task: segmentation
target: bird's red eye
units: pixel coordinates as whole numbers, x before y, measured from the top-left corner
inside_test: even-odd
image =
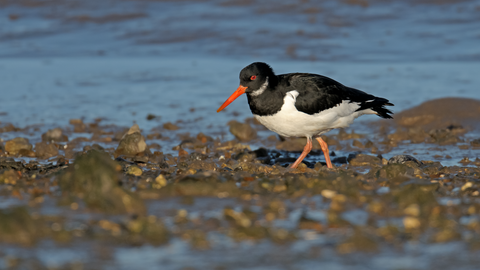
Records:
[[[254,75],[250,77],[250,81],[251,79],[252,81],[256,79],[256,76]]]

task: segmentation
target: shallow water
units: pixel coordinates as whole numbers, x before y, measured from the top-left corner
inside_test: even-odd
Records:
[[[238,86],[238,72],[252,61],[267,61],[277,73],[308,72],[329,76],[345,84],[390,99],[395,113],[439,97],[463,97],[480,99],[480,1],[326,1],[319,3],[312,1],[129,1],[125,0],[91,1],[0,1],[0,123],[11,123],[27,131],[0,133],[0,142],[20,136],[29,138],[31,143],[41,141],[40,135],[51,128],[63,127],[70,139],[92,135],[73,132],[68,126],[69,120],[79,118],[89,123],[101,118],[101,124],[119,128],[137,123],[146,134],[168,122],[177,123],[179,131],[161,131],[169,139],[147,141],[159,143],[164,153],[177,154],[172,148],[180,143],[178,135],[188,132],[194,136],[200,132],[225,141],[235,138],[228,131],[227,122],[234,119],[241,121],[251,116],[245,97],[241,97],[220,113],[214,112]],[[335,250],[337,235],[317,233],[311,230],[298,230],[298,240],[280,246],[269,240],[236,242],[222,233],[206,232],[211,247],[205,251],[192,248],[188,241],[175,237],[167,245],[156,247],[146,244],[136,247],[115,246],[78,240],[65,246],[45,239],[30,248],[1,243],[0,268],[8,268],[12,258],[39,264],[48,269],[71,267],[77,269],[131,269],[141,265],[145,269],[154,269],[160,265],[165,269],[302,269],[322,267],[328,269],[476,269],[480,263],[477,251],[471,251],[464,241],[433,244],[422,241],[408,241],[400,247],[384,247],[376,254],[355,253],[340,256]],[[226,205],[242,209],[243,200],[232,198],[196,198],[193,205],[173,200],[148,200],[148,214],[162,216],[167,225],[174,229],[172,210],[187,209],[191,218],[221,216]],[[443,146],[424,144],[403,144],[392,149],[385,158],[404,153],[412,154],[421,160],[439,161],[445,166],[460,166],[459,161],[466,156],[473,160],[480,155],[477,148],[459,151],[457,146]],[[285,220],[277,220],[276,227],[294,229],[307,202],[316,204],[305,215],[325,224],[326,211],[320,196],[303,201],[285,200],[292,210]],[[77,214],[48,200],[34,210],[46,215],[70,215],[79,227],[86,224],[92,213]],[[373,116],[364,116],[350,128],[372,140],[376,137],[366,123],[379,119]],[[366,224],[365,209],[354,209],[343,213],[342,217],[356,226]],[[30,203],[26,200],[0,196],[0,210]],[[258,139],[249,143],[252,149],[265,146],[264,139],[273,133],[262,130]],[[466,133],[465,138],[480,138],[480,130]],[[434,155],[445,156],[446,151],[452,158],[433,159]],[[338,155],[347,156],[350,150],[340,151]],[[159,117],[147,121],[148,113]],[[441,204],[449,204],[448,198],[443,196]],[[320,157],[310,157],[312,162],[324,159]],[[383,189],[378,194],[388,194],[391,190]],[[103,143],[107,147],[117,147],[112,143]]]

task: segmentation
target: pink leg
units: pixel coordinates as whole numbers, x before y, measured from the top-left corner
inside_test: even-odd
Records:
[[[312,139],[307,137],[307,142],[306,146],[305,146],[303,151],[300,156],[290,167],[291,168],[297,168],[297,167],[307,155],[311,150],[312,148]]]
[[[333,166],[330,159],[328,147],[327,143],[320,137],[318,137],[316,138],[320,145],[325,157],[328,169],[329,168],[333,168]]]

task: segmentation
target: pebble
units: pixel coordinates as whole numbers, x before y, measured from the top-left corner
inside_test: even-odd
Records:
[[[388,164],[403,164],[407,162],[407,161],[411,161],[415,163],[419,166],[423,164],[422,162],[418,160],[414,157],[410,155],[397,155],[389,159]]]
[[[58,150],[55,146],[54,144],[48,144],[45,142],[40,142],[35,144],[35,148],[36,156],[42,159],[47,159],[51,157],[56,156],[59,154]]]
[[[351,154],[347,159],[350,165],[355,166],[364,166],[368,165],[381,164],[382,162],[383,161],[379,158],[375,156],[368,155],[362,154]]]
[[[140,132],[140,128],[139,128],[138,124],[134,124],[129,130],[122,138],[114,154],[115,158],[121,155],[125,155],[129,156],[136,155],[142,153],[146,150],[147,145],[146,144],[145,139]]]
[[[133,165],[128,167],[126,173],[130,175],[139,176],[141,176],[143,173],[142,169],[135,165]]]
[[[28,139],[20,137],[18,137],[13,139],[6,142],[5,145],[5,151],[7,152],[11,155],[17,155],[22,153],[20,152],[24,152],[21,154],[24,155],[30,151],[31,151],[33,147],[32,144],[30,144]]]
[[[168,123],[163,124],[163,128],[167,130],[178,130],[179,128],[178,126],[170,122],[166,122]]]
[[[241,123],[237,121],[233,120],[228,123],[230,127],[230,131],[236,138],[242,142],[247,142],[252,140],[256,138],[257,137],[257,133],[256,132],[249,124],[245,123]]]
[[[48,130],[46,133],[42,134],[42,141],[49,142],[64,142],[68,141],[68,136],[64,135],[62,129],[60,128],[53,128],[55,129]]]

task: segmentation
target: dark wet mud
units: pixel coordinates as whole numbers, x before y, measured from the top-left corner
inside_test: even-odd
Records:
[[[304,144],[305,139],[285,139],[272,135],[263,139],[266,143],[263,148],[253,149],[248,145],[264,129],[252,120],[229,123],[230,131],[238,138],[227,142],[201,133],[194,135],[179,134],[162,143],[162,138],[179,127],[166,123],[162,132],[147,132],[134,125],[129,130],[73,119],[70,126],[49,130],[31,142],[20,135],[32,133],[30,128],[22,129],[10,124],[1,124],[2,136],[14,133],[19,136],[0,143],[0,244],[2,248],[2,264],[9,269],[44,268],[77,269],[130,268],[146,259],[147,268],[162,265],[174,269],[178,267],[236,269],[267,266],[283,268],[285,264],[295,267],[336,264],[342,259],[372,269],[396,269],[418,261],[410,256],[425,256],[427,268],[443,265],[444,256],[455,256],[447,265],[461,263],[467,270],[479,264],[480,226],[478,216],[480,212],[480,139],[478,122],[473,121],[471,112],[480,110],[480,102],[475,100],[461,100],[465,106],[453,117],[436,113],[438,106],[449,102],[456,103],[458,99],[441,99],[427,102],[417,107],[399,113],[395,121],[378,121],[370,124],[373,135],[342,131],[323,137],[330,146],[335,169],[327,169],[319,145],[296,170],[285,167],[295,160]],[[415,145],[428,145],[434,155],[422,160],[414,153]],[[381,261],[390,259],[399,253],[405,258],[385,267]],[[171,140],[176,142],[169,155],[161,151]],[[391,154],[403,145],[413,150],[400,154]],[[452,167],[442,164],[444,159],[454,159]],[[418,120],[408,120],[411,114],[419,116]],[[172,248],[181,250],[166,256]],[[453,151],[440,150],[447,146]],[[237,127],[246,132],[238,133]],[[471,139],[468,134],[479,136]]]

